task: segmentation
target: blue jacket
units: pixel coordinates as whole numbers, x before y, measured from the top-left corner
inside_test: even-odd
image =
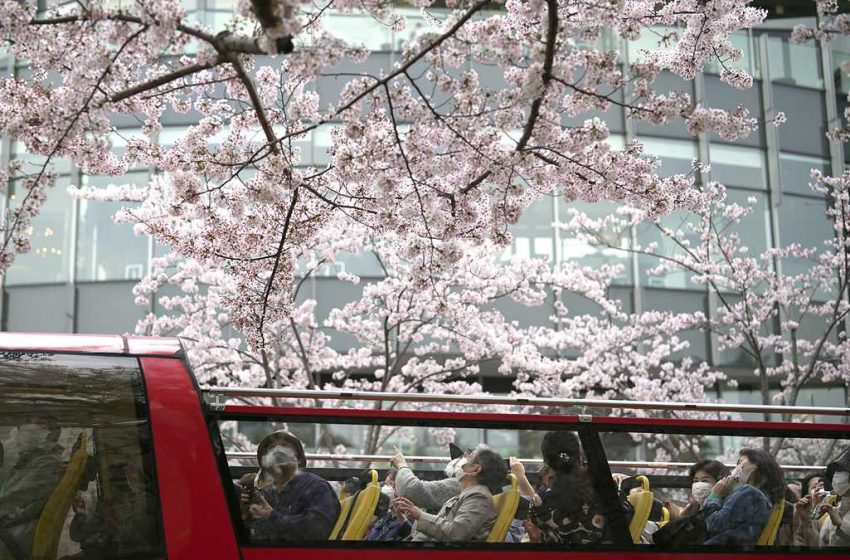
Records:
[[[365,539],[367,541],[401,541],[410,534],[411,526],[409,523],[404,523],[398,520],[392,511],[388,511],[386,515],[377,521],[370,530]]]
[[[315,474],[300,470],[280,491],[272,487],[261,489],[262,495],[274,510],[266,520],[256,519],[251,521],[252,537],[256,539],[293,541],[302,540],[326,540],[335,524],[340,512],[340,505],[338,499],[329,483]]]
[[[706,519],[707,538],[703,544],[746,544],[755,545],[771,513],[773,506],[767,496],[759,489],[750,485],[742,485],[737,488],[725,499],[714,493],[710,494],[703,507],[709,512]]]

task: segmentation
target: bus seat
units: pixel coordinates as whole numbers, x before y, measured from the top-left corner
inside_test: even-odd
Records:
[[[374,515],[378,502],[380,494],[380,486],[378,480],[378,472],[372,468],[369,472],[370,481],[365,488],[350,498],[354,500],[349,517],[342,535],[339,540],[352,541],[350,540],[358,541],[363,540],[368,530],[370,521]]]
[[[828,495],[824,503],[830,505],[835,505],[837,501],[837,495]],[[825,513],[818,518],[819,526],[823,526],[823,525],[829,517],[829,513]]]
[[[785,507],[785,502],[783,499],[773,510],[757,541],[756,545],[773,545],[775,541],[782,519]]]
[[[87,437],[84,432],[79,435],[73,452],[63,475],[44,507],[41,513],[35,529],[32,552],[32,560],[54,560],[57,556],[59,542],[67,515],[85,473],[88,459],[87,444]]]
[[[345,491],[340,491],[341,505],[340,513],[336,522],[329,536],[329,540],[337,540],[351,513],[353,503],[356,495],[345,497]]]
[[[634,512],[629,527],[629,531],[634,544],[640,543],[641,536],[652,509],[654,496],[650,488],[649,479],[645,476],[637,476],[636,480],[641,483],[641,491],[629,495],[628,498],[634,508]]]
[[[504,542],[508,531],[512,523],[518,507],[519,506],[520,496],[518,489],[518,482],[516,476],[509,473],[507,477],[511,487],[493,497],[497,518],[487,538],[486,542]]]
[[[668,508],[664,507],[662,507],[662,517],[660,521],[659,522],[659,527],[662,527],[668,523],[670,519],[670,513]]]

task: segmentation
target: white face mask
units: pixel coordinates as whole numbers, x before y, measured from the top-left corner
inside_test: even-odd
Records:
[[[833,489],[838,496],[843,496],[850,492],[850,473],[844,471],[842,472],[836,472],[833,476],[831,481]]]
[[[462,467],[467,464],[468,464],[468,461],[464,461],[463,465],[460,465],[456,471],[455,472],[455,478],[459,481],[461,481],[464,477],[469,476],[471,476],[473,473],[465,471]]]
[[[745,466],[739,463],[732,472],[731,475],[733,479],[737,481],[739,485],[743,485],[748,483],[750,476],[755,469],[752,465]]]
[[[290,447],[286,446],[274,445],[263,455],[262,466],[265,468],[270,468],[275,466],[292,467],[298,465],[298,459],[295,453]]]
[[[381,487],[381,492],[387,495],[390,499],[390,500],[394,499],[395,495],[395,493],[392,487],[388,485],[385,485]]]
[[[691,488],[691,492],[693,496],[699,504],[701,507],[713,488],[713,485],[708,482],[694,482]]]
[[[444,470],[445,475],[449,478],[455,478],[458,471],[462,471],[462,466],[468,462],[465,457],[462,456],[457,458],[450,461],[447,465]]]

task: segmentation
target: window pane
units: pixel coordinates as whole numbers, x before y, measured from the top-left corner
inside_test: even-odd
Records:
[[[0,474],[0,526],[5,529],[4,544],[0,544],[0,558],[13,557],[7,547],[11,544],[26,558],[78,556],[106,560],[131,557],[144,559],[163,556],[154,478],[152,448],[138,363],[135,358],[5,353],[0,364],[0,432],[5,458]],[[47,552],[55,546],[53,555]]]
[[[73,222],[73,201],[67,192],[69,181],[67,175],[58,178],[55,186],[47,191],[47,197],[38,215],[33,220],[27,232],[32,247],[28,253],[17,255],[6,276],[6,285],[45,283],[59,283],[68,281],[70,274],[70,259]],[[15,192],[13,183],[10,204],[14,209],[20,202],[20,197],[27,193]]]
[[[807,198],[789,195],[784,195],[779,210],[780,241],[782,246],[786,246],[792,243],[798,243],[807,248],[815,248],[823,250],[825,241],[833,236],[832,223],[826,216],[826,205],[822,199]],[[810,268],[814,261],[809,261],[802,259],[784,259],[782,266],[783,274],[790,275],[803,273]]]
[[[692,162],[697,156],[697,147],[695,141],[665,139],[648,137],[639,137],[639,141],[644,144],[644,152],[648,155],[657,156],[661,161],[661,165],[658,171],[658,175],[667,176],[678,174],[690,174],[692,170]]]
[[[736,186],[755,189],[766,189],[767,185],[765,155],[762,150],[747,148],[737,145],[728,145],[712,143],[709,148],[711,171],[711,179],[729,186]]]
[[[508,228],[513,237],[512,246],[504,251],[503,258],[507,259],[510,254],[527,258],[548,258],[550,262],[554,262],[554,232],[553,225],[554,219],[553,200],[552,196],[542,195],[539,199],[523,212],[517,223]]]
[[[77,278],[81,281],[121,280],[136,280],[141,278],[147,273],[149,238],[145,236],[136,236],[133,232],[133,224],[115,224],[114,219],[115,213],[122,208],[138,206],[134,203],[80,200],[79,207]],[[142,184],[148,181],[148,173],[132,173],[121,177],[95,176],[85,176],[83,182],[84,186],[93,187],[104,187],[110,184]]]
[[[788,37],[776,37],[770,36],[768,43],[768,51],[770,74],[773,81],[787,84],[817,88],[823,88],[822,72],[817,48],[810,43],[806,44],[792,44]]]
[[[601,433],[607,457],[621,490],[635,507],[635,516],[644,502],[650,510],[647,520],[637,527],[640,547],[669,542],[666,531],[656,533],[661,526],[662,508],[666,507],[671,518],[685,518],[698,513],[705,522],[705,534],[694,535],[678,534],[679,546],[710,546],[719,551],[752,550],[756,546],[804,546],[818,541],[817,531],[812,527],[809,541],[792,539],[790,510],[806,476],[813,475],[822,477],[825,466],[849,447],[850,441],[835,432],[777,439],[776,433],[715,429],[691,432],[643,433],[635,431]],[[765,443],[780,446],[777,453],[762,450]],[[823,500],[828,493],[818,494],[809,499],[816,501]],[[816,521],[821,515],[819,507],[810,518]],[[714,485],[728,476],[728,484]]]
[[[808,187],[811,180],[811,169],[817,169],[821,171],[826,175],[829,175],[830,166],[824,159],[804,156],[786,153],[780,153],[779,159],[781,176],[782,191],[811,196],[816,194]]]

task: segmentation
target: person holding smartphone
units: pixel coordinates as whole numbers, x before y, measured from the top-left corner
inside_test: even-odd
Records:
[[[795,506],[794,535],[794,544],[820,548],[839,546],[843,547],[850,546],[850,449],[846,449],[836,460],[829,464],[823,478],[823,489],[819,486],[815,486],[813,493],[801,499]],[[820,526],[819,519],[826,514],[824,522]],[[831,494],[825,491],[831,489]]]

